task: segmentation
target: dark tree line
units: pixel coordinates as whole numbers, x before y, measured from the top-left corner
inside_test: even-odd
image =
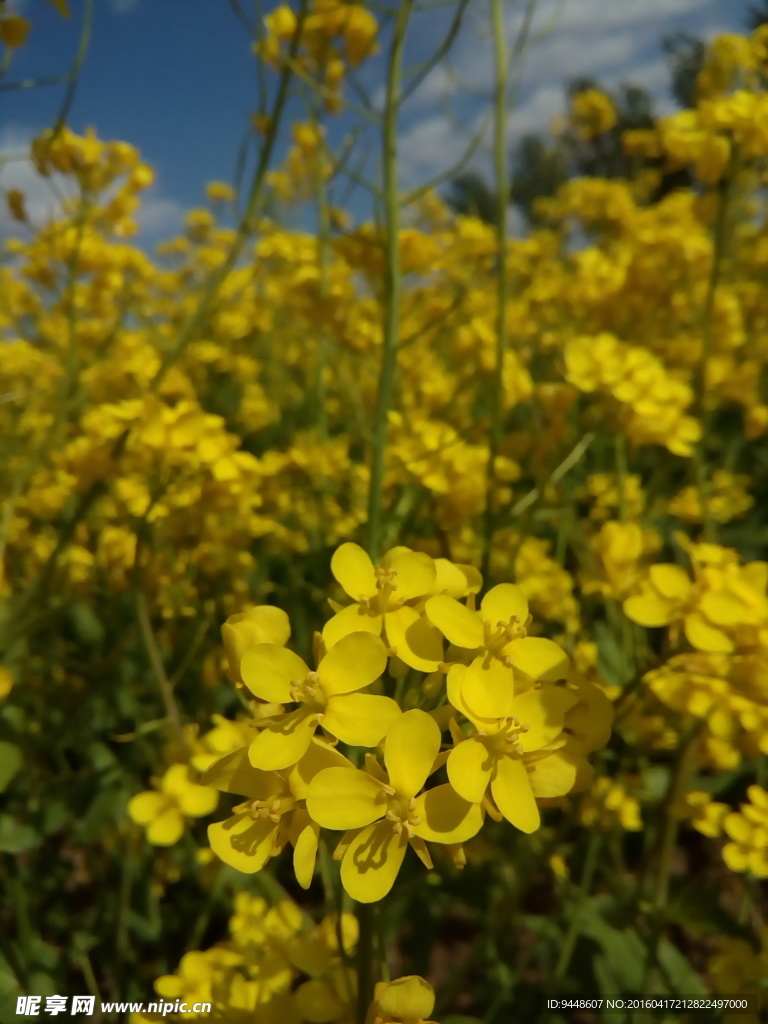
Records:
[[[653,99],[645,89],[631,84],[623,84],[613,91],[603,89],[596,80],[584,77],[570,80],[564,88],[568,98],[587,89],[597,88],[611,98],[618,118],[614,127],[590,139],[584,139],[576,131],[565,131],[558,139],[529,132],[517,142],[512,150],[509,201],[516,206],[530,225],[536,222],[535,201],[541,197],[552,196],[564,182],[576,177],[628,178],[644,167],[657,169],[659,180],[651,200],[657,200],[675,189],[688,186],[692,181],[687,171],[669,172],[654,160],[627,154],[622,146],[622,135],[626,130],[651,128],[656,120]],[[686,32],[678,32],[663,38],[662,45],[670,73],[670,90],[680,108],[694,106],[696,97],[696,81],[704,60],[705,45],[702,40]],[[451,180],[446,200],[455,213],[472,214],[489,223],[495,221],[497,202],[495,191],[481,174],[469,171]],[[747,22],[750,31],[768,22],[768,0],[762,0],[750,7]]]

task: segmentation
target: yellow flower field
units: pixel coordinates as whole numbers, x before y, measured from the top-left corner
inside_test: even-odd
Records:
[[[53,125],[33,141],[34,172],[61,195],[55,216],[36,222],[17,188],[2,193],[14,226],[0,269],[0,843],[3,865],[0,1021],[12,1021],[27,998],[89,993],[101,1004],[132,999],[145,1009],[103,1012],[103,1021],[208,1020],[229,1024],[396,1024],[597,1021],[611,999],[654,1001],[608,1020],[694,1021],[693,999],[706,1002],[710,1020],[756,1022],[768,1004],[768,26],[711,41],[697,77],[695,105],[620,134],[612,97],[595,88],[573,94],[566,127],[582,145],[614,133],[635,171],[623,177],[574,176],[537,203],[529,229],[513,233],[508,206],[505,119],[516,52],[503,30],[504,4],[490,0],[486,43],[496,85],[491,127],[496,219],[455,212],[437,186],[405,192],[398,177],[398,118],[408,79],[403,54],[414,6],[303,0],[260,16],[251,48],[270,101],[248,114],[257,160],[237,185],[214,180],[178,235],[145,252],[136,222],[155,173],[132,143]],[[349,169],[328,140],[331,120],[341,115],[372,120],[381,143],[373,217],[359,222],[329,199],[329,187]],[[381,107],[365,107],[354,77],[376,54],[387,63]],[[35,18],[0,11],[0,46],[20,51]],[[688,183],[660,194],[660,181],[680,172]]]

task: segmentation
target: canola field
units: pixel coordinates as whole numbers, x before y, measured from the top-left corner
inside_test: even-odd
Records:
[[[513,232],[508,205],[507,83],[517,55],[502,30],[503,2],[488,5],[488,52],[497,85],[490,110],[496,214],[489,219],[451,208],[441,187],[403,191],[398,178],[398,128],[411,0],[389,7],[303,0],[259,18],[252,55],[265,78],[265,103],[250,117],[257,161],[238,186],[214,180],[180,233],[148,252],[137,237],[136,216],[155,174],[132,143],[52,125],[31,146],[35,172],[62,193],[56,217],[35,224],[20,189],[3,189],[11,223],[0,274],[0,1021],[53,1014],[56,997],[92,999],[80,1020],[249,1024],[460,1024],[720,1021],[757,1024],[768,998],[768,30],[716,37],[705,49],[691,106],[619,135],[612,97],[593,87],[573,93],[564,130],[583,144],[617,138],[633,172],[621,177],[574,176],[537,202],[529,228]],[[328,143],[327,124],[342,111],[374,117],[381,144],[374,214],[360,222],[328,198],[334,181],[352,168]],[[383,103],[367,109],[351,83],[373,55],[386,58]],[[27,17],[0,11],[0,39],[8,55],[26,45]]]

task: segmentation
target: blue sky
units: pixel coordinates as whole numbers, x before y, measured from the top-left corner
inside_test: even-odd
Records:
[[[68,121],[76,132],[92,124],[102,138],[131,141],[157,172],[157,183],[146,195],[142,223],[145,243],[169,236],[178,229],[184,210],[204,202],[204,186],[210,179],[232,181],[238,150],[250,116],[256,109],[257,68],[247,32],[226,0],[95,0],[91,41]],[[608,85],[630,80],[651,90],[661,110],[671,109],[660,39],[665,34],[682,29],[709,38],[722,31],[742,31],[751,0],[539,0],[534,18],[534,39],[525,56],[517,102],[509,117],[510,141],[525,131],[546,131],[553,116],[562,109],[563,81],[577,75],[592,75]],[[406,189],[421,184],[459,159],[486,112],[492,61],[486,0],[470,0],[469,14],[448,59],[436,68],[403,106],[400,131],[402,184]],[[55,118],[65,90],[61,86],[1,92],[0,157],[17,157],[0,171],[0,190],[20,186],[29,193],[31,209],[44,213],[51,199],[22,156],[31,138]],[[72,19],[65,22],[45,0],[18,0],[13,6],[34,24],[26,47],[16,54],[6,82],[66,72],[77,48],[85,0],[70,0]],[[451,6],[424,12],[414,20],[407,50],[408,65],[421,63],[438,45],[454,12]],[[381,103],[384,62],[379,56],[365,66],[359,78],[375,103]],[[525,0],[506,4],[509,39],[515,39]],[[330,125],[330,143],[340,145],[351,125],[343,115]],[[482,171],[488,164],[487,150],[481,145],[471,164]],[[353,199],[353,213],[366,213],[364,198]],[[254,5],[242,0],[249,13]]]

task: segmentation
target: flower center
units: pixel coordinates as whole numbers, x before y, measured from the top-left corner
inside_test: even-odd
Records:
[[[499,621],[494,625],[488,621],[484,621],[484,645],[487,651],[493,655],[501,658],[500,651],[509,643],[527,636],[526,624],[522,623],[516,616],[512,616],[508,621]],[[500,660],[507,662],[506,657]]]
[[[386,813],[386,819],[392,823],[393,831],[398,834],[405,833],[409,839],[414,835],[415,829],[421,822],[421,817],[416,814],[416,801],[414,797],[407,798],[396,796],[390,786],[386,791],[391,792],[388,809]]]
[[[325,708],[327,701],[322,689],[320,677],[316,672],[310,671],[304,680],[294,679],[290,681],[290,694],[293,701],[317,706],[320,710]]]
[[[515,716],[510,716],[502,721],[500,729],[489,738],[489,744],[498,755],[508,755],[522,757],[524,752],[519,737],[529,731],[529,726],[522,723]]]
[[[282,794],[284,795],[272,796],[261,800],[257,799],[248,801],[234,809],[235,813],[247,812],[254,821],[268,819],[275,823],[279,823],[282,816],[294,810],[297,804],[291,794]]]

